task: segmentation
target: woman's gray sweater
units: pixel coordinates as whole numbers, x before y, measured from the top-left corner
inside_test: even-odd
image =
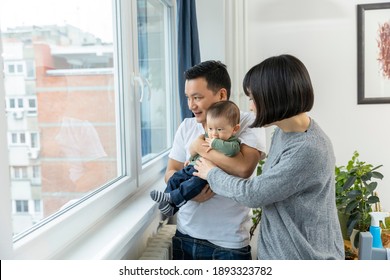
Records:
[[[268,157],[264,165],[262,174],[251,179],[244,179],[228,175],[219,168],[213,168],[208,174],[207,180],[215,193],[232,199],[251,208],[263,208],[258,241],[257,259],[344,259],[344,246],[335,203],[335,159],[332,145],[329,139],[319,126],[312,119],[310,126],[306,132],[298,133],[286,133],[277,127],[274,133]]]

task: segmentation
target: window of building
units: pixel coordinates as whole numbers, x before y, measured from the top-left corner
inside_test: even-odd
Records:
[[[41,174],[40,176],[40,167],[38,165],[34,165],[33,167],[32,165],[32,177],[35,178],[40,178]]]
[[[7,99],[10,109],[36,110],[36,116],[29,116],[29,121],[22,123],[8,117],[9,151],[8,163],[12,161],[10,189],[18,188],[32,201],[39,201],[42,220],[37,222],[35,217],[19,219],[18,215],[12,218],[13,224],[14,242],[18,242],[40,227],[49,226],[54,219],[70,211],[72,216],[67,222],[80,221],[86,227],[96,222],[102,216],[136,191],[163,176],[167,156],[175,130],[176,78],[174,46],[174,0],[139,0],[135,1],[119,0],[101,0],[98,5],[91,7],[91,2],[68,0],[59,5],[56,14],[39,12],[48,9],[46,1],[21,0],[15,6],[12,1],[3,4],[0,20],[3,55],[5,92],[0,97]],[[32,192],[24,184],[21,189],[17,179],[24,178],[27,171],[18,166],[26,164],[32,174],[31,186]],[[14,197],[17,212],[28,211],[28,205]],[[90,209],[88,215],[74,214],[75,209]],[[21,14],[20,5],[26,15],[16,18],[8,15]],[[27,71],[22,79],[14,76],[21,71]],[[11,57],[19,56],[21,61],[16,63]],[[17,144],[27,144],[24,150]]]
[[[11,62],[13,61],[4,64],[8,66],[6,68],[6,72],[7,74],[16,75],[20,75],[24,73],[24,68],[22,63],[20,62]]]
[[[11,135],[10,139],[11,140],[10,142],[11,144],[16,145],[25,144],[26,142],[26,136],[25,132],[13,132],[9,134]]]
[[[30,147],[33,148],[37,148],[39,147],[38,140],[38,133],[33,132],[31,133],[30,134]]]
[[[16,213],[27,213],[29,212],[28,201],[29,200],[17,200],[15,201],[16,209]]]
[[[34,200],[34,212],[37,213],[41,212],[41,200]]]
[[[15,166],[15,167],[11,168],[13,169],[13,178],[16,179],[27,179],[28,177],[28,173],[27,168],[26,166],[20,167]]]
[[[10,98],[9,101],[9,108],[13,109],[14,107],[15,109],[15,99],[14,98]]]
[[[33,79],[35,78],[35,65],[34,60],[27,60],[25,61],[26,69],[26,78]]]

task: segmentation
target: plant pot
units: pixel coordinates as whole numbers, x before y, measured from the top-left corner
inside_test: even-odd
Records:
[[[382,229],[381,235],[382,243],[384,248],[390,248],[390,229]]]
[[[350,240],[352,249],[356,251],[358,248],[358,242],[355,247],[355,239],[359,238],[358,237],[358,235],[360,231],[356,229],[353,229],[351,234],[350,236]]]
[[[347,226],[347,222],[350,215],[343,212],[344,211],[338,210],[338,217],[341,229],[343,239],[346,240],[350,240],[350,236],[348,235]]]

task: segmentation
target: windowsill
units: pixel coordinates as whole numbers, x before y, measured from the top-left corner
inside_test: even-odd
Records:
[[[149,236],[155,233],[161,219],[157,209],[157,204],[150,198],[149,193],[152,189],[161,189],[165,184],[162,178],[148,188],[144,188],[140,191],[111,211],[64,250],[56,254],[52,259],[74,259],[78,260],[85,259],[91,260],[93,259],[102,260],[113,259],[138,258],[146,245],[146,241]]]

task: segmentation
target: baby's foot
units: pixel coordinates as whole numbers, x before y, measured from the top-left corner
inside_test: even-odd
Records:
[[[161,212],[163,214],[167,216],[173,216],[175,213],[175,209],[172,205],[171,206],[169,202],[165,201],[164,201],[159,204],[159,209]]]
[[[170,199],[171,198],[169,193],[166,193],[159,191],[154,190],[150,192],[150,195],[153,200],[157,202],[163,202],[163,201],[167,202],[171,202]]]

